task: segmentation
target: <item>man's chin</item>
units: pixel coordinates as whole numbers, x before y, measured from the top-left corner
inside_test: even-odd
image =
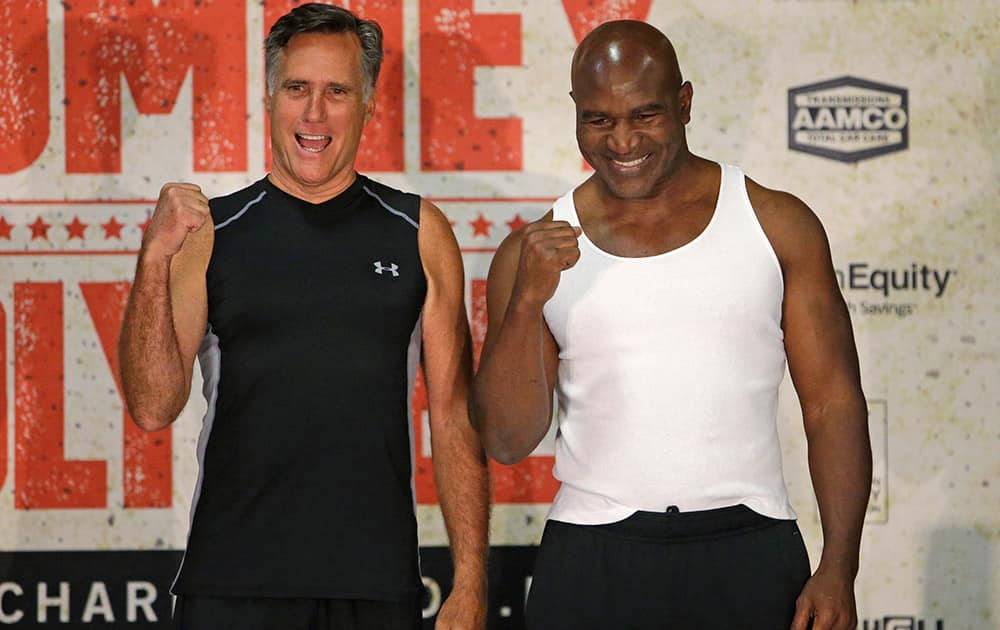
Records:
[[[644,199],[652,196],[653,183],[645,178],[636,178],[623,181],[619,178],[604,177],[599,174],[605,189],[610,196],[614,198],[627,201]]]
[[[305,188],[320,188],[333,182],[337,177],[337,175],[327,170],[320,171],[316,171],[308,169],[297,169],[292,172],[296,183]]]

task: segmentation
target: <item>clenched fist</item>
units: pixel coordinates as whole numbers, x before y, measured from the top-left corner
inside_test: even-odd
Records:
[[[170,258],[180,250],[189,234],[199,229],[210,216],[208,200],[198,185],[187,183],[167,183],[162,187],[152,219],[143,239],[143,248],[148,254]]]
[[[578,238],[581,233],[581,228],[572,226],[566,221],[539,221],[525,227],[521,241],[520,257],[511,299],[520,305],[532,308],[541,308],[554,294],[559,282],[561,273],[575,265],[580,256]]]

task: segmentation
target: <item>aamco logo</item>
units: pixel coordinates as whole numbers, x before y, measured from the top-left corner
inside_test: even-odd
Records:
[[[789,149],[850,163],[908,148],[908,93],[906,89],[847,76],[823,82],[793,88],[788,91],[789,121]]]

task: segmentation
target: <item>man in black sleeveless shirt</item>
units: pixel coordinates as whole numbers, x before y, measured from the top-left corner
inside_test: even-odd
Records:
[[[425,374],[436,480],[455,563],[454,587],[438,616],[437,628],[480,628],[484,626],[488,496],[485,457],[465,411],[471,371],[471,344],[464,306],[464,280],[460,252],[446,217],[432,203],[365,178],[353,170],[363,128],[375,112],[374,89],[382,56],[380,27],[337,7],[307,3],[277,20],[265,43],[273,170],[267,177],[229,196],[208,200],[194,183],[165,184],[143,244],[121,336],[120,354],[125,395],[132,417],[145,430],[163,429],[177,417],[189,397],[194,358],[200,359],[208,408],[198,448],[201,469],[195,492],[188,546],[175,582],[177,628],[419,628],[421,623],[419,572],[412,482],[410,396],[419,360]]]

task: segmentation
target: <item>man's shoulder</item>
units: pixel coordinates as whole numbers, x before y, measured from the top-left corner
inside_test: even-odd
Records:
[[[762,227],[780,260],[784,262],[798,252],[809,251],[819,247],[827,247],[825,231],[819,218],[804,201],[789,192],[765,187],[746,177],[747,195]]]
[[[361,174],[358,174],[364,191],[378,203],[390,211],[395,211],[403,214],[413,221],[419,224],[420,216],[421,197],[417,194],[400,190]]]
[[[747,176],[745,180],[747,195],[754,209],[762,223],[772,224],[776,227],[783,226],[793,229],[804,221],[813,221],[817,219],[809,207],[802,199],[787,191],[765,187]]]
[[[807,208],[802,200],[791,193],[783,190],[768,188],[753,180],[747,174],[745,178],[747,193],[751,201],[757,211],[785,213],[793,212],[800,212]]]
[[[262,178],[246,187],[226,195],[210,198],[209,203],[213,222],[217,227],[244,212],[251,206],[261,201],[267,196],[266,185],[266,178]]]

